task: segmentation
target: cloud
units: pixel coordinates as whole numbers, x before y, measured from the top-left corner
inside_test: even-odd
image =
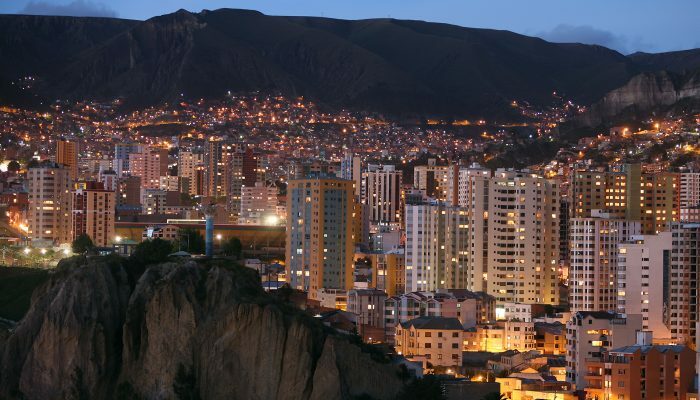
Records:
[[[87,0],[75,0],[66,4],[54,4],[47,1],[29,1],[19,13],[23,14],[38,15],[68,16],[85,17],[117,17],[116,11],[101,3],[97,3]]]
[[[631,38],[587,25],[577,25],[559,24],[550,31],[537,33],[535,35],[548,41],[560,43],[578,43],[599,45],[616,50],[624,54],[626,54],[637,51],[654,51],[654,46],[644,42],[639,37]]]

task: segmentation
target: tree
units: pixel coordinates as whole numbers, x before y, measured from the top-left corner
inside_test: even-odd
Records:
[[[224,244],[222,250],[225,255],[230,256],[235,256],[236,258],[240,258],[242,251],[242,244],[240,240],[236,237],[232,237],[227,240]]]
[[[93,242],[89,235],[85,234],[80,234],[72,243],[72,251],[77,254],[81,254],[85,253],[89,251],[95,247]]]
[[[444,394],[440,380],[433,375],[426,375],[422,378],[416,379],[407,385],[399,396],[398,398],[405,400],[443,400],[447,397]]]
[[[491,392],[482,397],[482,400],[501,400],[508,399],[504,396],[497,392]]]
[[[196,230],[189,228],[179,230],[179,241],[175,248],[195,254],[203,254],[205,251],[205,240],[203,236]]]
[[[135,248],[131,258],[141,264],[144,265],[160,263],[166,261],[173,250],[171,242],[158,238],[150,240],[146,240],[138,244]]]
[[[16,173],[17,172],[21,169],[21,166],[18,161],[14,160],[12,160],[8,165],[8,171]]]

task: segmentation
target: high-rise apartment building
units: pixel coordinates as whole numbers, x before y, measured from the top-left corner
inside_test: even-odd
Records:
[[[591,218],[575,218],[570,221],[570,257],[569,280],[569,301],[572,311],[615,311],[617,307],[617,294],[618,290],[617,279],[618,244],[628,241],[632,236],[641,234],[641,225],[639,221],[629,221],[624,219],[614,218],[607,214],[594,211]]]
[[[348,180],[353,180],[355,187],[354,192],[357,197],[361,196],[362,178],[362,165],[361,158],[350,151],[346,151],[341,162],[340,178]]]
[[[202,195],[199,189],[203,185],[199,181],[201,178],[201,171],[205,169],[204,164],[205,166],[204,154],[200,152],[185,150],[181,150],[178,155],[178,176],[182,178],[187,178],[189,181],[189,195]]]
[[[368,165],[367,171],[363,173],[363,196],[364,202],[368,205],[369,219],[370,223],[397,223],[401,222],[402,207],[402,172],[396,170],[393,165]]]
[[[587,363],[600,358],[606,350],[634,344],[636,340],[636,332],[641,330],[642,324],[642,316],[630,314],[622,315],[600,311],[582,311],[574,314],[566,325],[566,380],[574,384],[577,391],[587,388]]]
[[[56,140],[57,146],[56,155],[55,159],[56,163],[64,165],[69,169],[71,179],[74,180],[78,178],[78,162],[79,144],[75,141],[70,141],[63,139]]]
[[[168,151],[164,148],[151,147],[139,153],[130,153],[129,158],[130,172],[132,176],[137,176],[141,178],[141,187],[144,189],[158,189],[160,186],[160,176],[168,176]]]
[[[227,195],[227,179],[229,175],[228,168],[228,159],[230,154],[233,150],[234,146],[221,138],[211,136],[207,142],[207,149],[205,153],[206,176],[205,195],[211,197],[222,197]]]
[[[144,145],[135,143],[116,143],[115,146],[115,152],[113,169],[115,170],[120,177],[124,174],[130,173],[130,161],[129,155],[132,153],[140,153],[144,151]]]
[[[355,239],[353,235],[355,200],[353,182],[323,175],[319,175],[305,179],[289,181],[287,192],[287,229],[286,252],[286,276],[292,288],[308,291],[310,299],[318,299],[319,291],[326,289],[338,289],[347,290],[352,288],[353,282],[352,274]]]
[[[620,171],[572,171],[571,199],[572,197],[571,214],[573,218],[585,218],[590,217],[593,210],[602,210],[614,217],[630,220],[641,221],[643,234],[652,234],[666,230],[671,222],[680,220],[680,174],[664,172],[646,173],[642,171],[640,164],[625,164]]]
[[[95,245],[99,247],[107,247],[113,243],[115,235],[115,191],[105,190],[101,183],[95,182],[88,182],[72,192],[72,229],[73,239],[83,234],[87,234],[92,240]]]
[[[68,243],[72,241],[71,226],[71,184],[70,169],[61,164],[44,162],[36,165],[29,165],[27,173],[27,185],[29,205],[27,216],[29,229],[27,234],[31,240],[46,240],[58,243]]]
[[[458,207],[451,207],[440,203],[426,204],[406,205],[406,250],[405,254],[406,262],[406,291],[428,291],[446,288],[472,288],[471,277],[468,262],[468,256],[469,228],[466,209]]]
[[[628,177],[628,198],[627,202],[628,206],[626,220],[641,220],[643,234],[652,234],[668,230],[671,222],[679,221],[680,215],[680,177],[678,173],[663,172],[651,173],[640,172],[641,166],[637,164],[625,166]]]
[[[680,174],[680,221],[685,222],[700,222],[700,172],[685,172]]]
[[[447,189],[449,185],[448,178],[448,172],[450,167],[446,165],[437,165],[436,160],[434,159],[428,159],[428,165],[414,166],[414,188],[425,191],[426,195],[435,199],[444,201],[447,200]]]
[[[624,218],[627,207],[627,175],[621,172],[583,171],[573,171],[571,175],[570,195],[571,201],[571,214],[572,218],[587,218],[591,217],[593,210],[602,210],[616,217]]]
[[[105,189],[110,191],[117,192],[119,185],[119,179],[117,173],[112,169],[106,169],[108,170],[103,170],[99,172],[98,177],[98,181],[102,184]]]
[[[678,313],[672,309],[670,287],[678,283],[670,283],[671,273],[671,255],[673,247],[672,232],[663,232],[656,235],[644,235],[634,236],[628,241],[618,245],[617,280],[617,312],[621,314],[639,314],[643,316],[642,327],[645,331],[651,331],[655,340],[667,342],[677,342],[678,327],[669,324],[677,322],[677,318],[669,318],[672,313]],[[673,297],[681,296],[688,300],[687,296],[676,293]],[[680,328],[688,326],[684,323]]]
[[[480,164],[474,164],[469,167],[461,167],[455,164],[449,167],[447,173],[447,202],[452,205],[466,207],[472,203],[471,198],[475,195],[474,190],[475,182],[479,181],[488,180],[492,175],[492,171],[479,165]]]
[[[242,185],[253,187],[258,182],[264,182],[265,180],[267,164],[267,157],[259,153],[253,151],[252,147],[247,147],[243,154],[238,155],[243,158],[241,163],[242,173]]]
[[[126,176],[119,179],[118,183],[117,198],[117,206],[121,208],[126,208],[137,207],[140,211],[141,205],[141,178],[137,176]]]
[[[487,292],[503,302],[559,304],[559,292],[558,266],[559,258],[559,209],[560,197],[557,182],[529,173],[498,169],[489,181],[488,200],[488,208],[482,218],[488,218],[488,223],[486,240],[487,244]],[[483,199],[481,193],[476,193],[474,199]],[[479,215],[474,213],[473,218],[478,219]],[[475,209],[482,208],[477,204]]]
[[[672,248],[670,256],[670,268],[666,282],[668,286],[664,288],[667,298],[667,310],[665,316],[665,323],[671,328],[671,334],[677,341],[692,344],[697,342],[698,338],[697,325],[700,320],[698,309],[699,303],[698,290],[700,271],[700,223],[672,223],[670,229],[672,236]]]
[[[277,210],[277,188],[274,186],[268,186],[263,182],[256,182],[254,186],[242,186],[240,213],[239,223],[251,225],[275,225],[278,223]]]
[[[360,253],[356,253],[356,259],[358,255],[369,258],[372,268],[372,287],[386,292],[388,296],[393,296],[405,292],[405,255],[403,249],[399,249],[386,252],[375,252],[367,254]]]
[[[243,150],[228,140],[212,137],[207,144],[207,151],[205,156],[206,172],[206,195],[210,197],[225,197],[225,205],[228,212],[230,222],[237,223],[240,217],[241,197],[241,190],[247,180],[252,188],[255,182],[265,182],[266,160],[263,156],[247,150]]]

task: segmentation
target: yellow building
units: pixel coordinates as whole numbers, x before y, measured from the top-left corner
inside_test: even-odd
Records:
[[[340,179],[321,174],[310,178],[289,181],[287,192],[286,271],[288,281],[293,288],[308,292],[310,299],[317,300],[319,289],[351,289],[353,285],[353,263],[355,243],[354,232],[354,219],[355,201],[353,181]]]
[[[572,207],[572,218],[590,218],[593,210],[603,210],[614,218],[623,218],[629,220],[642,221],[642,229],[644,234],[654,234],[667,229],[670,222],[678,221],[680,214],[680,175],[676,173],[664,172],[658,172],[652,173],[643,171],[641,164],[625,164],[621,171],[604,172],[600,171],[574,171],[572,175],[571,196],[573,202]]]
[[[70,192],[71,186],[70,172],[68,168],[56,163],[45,162],[29,166],[27,172],[27,184],[29,205],[27,213],[28,227],[28,237],[33,241],[48,241],[56,243],[68,243],[72,242],[71,225],[71,196]]]
[[[61,140],[57,140],[56,163],[64,165],[70,170],[70,178],[73,180],[77,179],[78,175],[78,156],[79,146],[77,142],[60,139]]]
[[[512,374],[505,378],[496,378],[496,382],[500,384],[501,395],[510,400],[574,400],[578,398],[573,394],[570,383],[556,380],[553,376],[543,376],[531,369],[527,369],[519,373]]]
[[[522,352],[532,351],[536,349],[536,342],[534,336],[534,325],[532,322],[510,321],[505,321],[492,325],[479,325],[464,332],[463,351],[474,351],[499,353],[508,350],[516,350]]]
[[[355,260],[365,258],[369,259],[372,271],[371,287],[385,291],[389,297],[401,294],[405,292],[405,258],[403,252],[397,251],[396,252],[376,253],[355,253]]]
[[[428,365],[450,367],[455,366],[462,367],[462,336],[463,328],[458,318],[432,317],[420,317],[409,321],[401,323],[396,327],[395,344],[396,351],[411,361],[421,361],[427,367]]]
[[[505,351],[504,344],[505,331],[504,327],[495,325],[479,325],[464,332],[463,351],[483,351],[495,353],[499,353]]]

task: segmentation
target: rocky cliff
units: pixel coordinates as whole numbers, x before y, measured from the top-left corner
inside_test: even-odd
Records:
[[[596,125],[604,120],[621,115],[637,117],[644,117],[646,113],[654,111],[665,111],[679,104],[690,105],[692,109],[697,109],[696,105],[700,103],[700,69],[683,74],[677,74],[664,71],[653,73],[649,72],[640,74],[634,77],[625,85],[608,93],[603,99],[592,106],[590,110],[582,119],[587,125]]]
[[[47,284],[35,292],[30,311],[4,342],[0,359],[0,398],[50,399],[81,398],[176,399],[347,399],[363,396],[379,399],[394,399],[403,386],[396,368],[377,362],[343,337],[328,331],[317,320],[262,292],[255,272],[240,267],[217,264],[200,265],[192,261],[151,266],[136,280],[126,272],[122,261],[116,258],[99,258],[88,260],[73,259],[62,264]]]

